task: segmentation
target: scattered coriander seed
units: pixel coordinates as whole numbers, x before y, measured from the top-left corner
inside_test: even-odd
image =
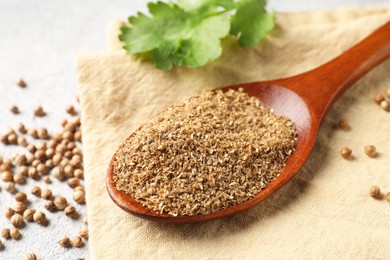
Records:
[[[381,102],[385,100],[385,97],[381,94],[376,94],[374,99],[377,104],[380,105]]]
[[[71,242],[69,238],[70,237],[66,237],[66,236],[62,238],[57,242],[62,246],[62,247],[67,248],[71,247]]]
[[[41,139],[48,139],[49,137],[49,136],[48,132],[46,128],[42,128],[38,130],[38,137]]]
[[[365,151],[366,155],[372,158],[373,158],[377,157],[377,153],[376,148],[374,145],[366,145],[364,148],[364,153]]]
[[[28,172],[28,176],[33,179],[36,180],[39,178],[39,174],[37,170],[35,169],[37,168],[29,168]]]
[[[21,202],[26,202],[27,198],[27,197],[26,193],[22,192],[18,192],[15,196],[15,200]]]
[[[39,164],[38,164],[36,169],[37,169],[38,172],[42,174],[46,174],[48,173],[48,169],[46,165],[47,164],[41,163]]]
[[[45,153],[47,158],[53,158],[53,157],[55,154],[55,150],[52,148],[50,148],[46,150]]]
[[[68,105],[66,108],[66,112],[71,115],[76,115],[77,113],[73,105]]]
[[[66,165],[64,168],[64,172],[67,177],[69,177],[69,178],[74,176],[74,167],[70,165]]]
[[[45,151],[41,150],[37,150],[34,154],[34,155],[36,158],[37,159],[41,161],[45,160],[46,156]]]
[[[59,153],[55,154],[53,157],[53,161],[54,165],[59,165],[62,160],[62,155]]]
[[[67,184],[72,188],[74,188],[80,185],[80,180],[78,178],[74,177],[73,177],[69,179],[68,178]]]
[[[84,177],[84,175],[83,170],[79,169],[76,169],[74,172],[74,176],[79,179],[83,179]]]
[[[83,141],[82,140],[82,135],[81,131],[76,131],[74,135],[74,139],[79,142]]]
[[[57,141],[54,139],[50,139],[48,143],[48,147],[54,149],[57,145]]]
[[[84,243],[81,237],[79,236],[76,237],[71,240],[71,242],[72,246],[78,248],[83,247],[84,245]]]
[[[35,196],[40,197],[41,195],[41,188],[38,186],[36,186],[32,188],[31,193]]]
[[[19,239],[21,235],[19,229],[17,228],[13,228],[11,229],[10,230],[10,237],[15,240],[18,240]]]
[[[63,119],[60,123],[62,127],[66,127],[64,126],[68,123],[67,119]]]
[[[26,147],[28,143],[27,142],[26,138],[23,136],[18,136],[17,141],[18,145],[25,147]]]
[[[17,135],[15,134],[11,134],[9,135],[8,136],[8,143],[11,144],[17,144]]]
[[[25,88],[27,85],[23,79],[18,79],[16,82],[17,85],[21,88]]]
[[[386,194],[386,199],[390,204],[390,192]]]
[[[56,198],[55,196],[53,203],[54,201],[54,203],[57,208],[57,209],[61,210],[65,209],[68,204],[68,203],[65,197],[61,196],[57,196]]]
[[[340,155],[345,159],[347,159],[351,156],[352,152],[352,150],[351,149],[347,147],[343,147],[340,151]]]
[[[338,123],[340,129],[345,130],[349,130],[350,127],[348,121],[344,119],[343,119],[339,121],[339,125]]]
[[[28,167],[24,165],[22,166],[20,166],[18,172],[20,174],[24,176],[28,176]]]
[[[26,129],[24,124],[23,123],[19,123],[17,128],[20,133],[25,134],[27,133],[27,129]]]
[[[53,201],[49,200],[47,201],[46,201],[44,206],[49,212],[53,212],[57,211],[57,209]]]
[[[52,199],[52,191],[49,189],[43,189],[41,192],[41,196],[43,199],[50,200]]]
[[[11,171],[5,170],[7,171],[3,171],[1,174],[1,177],[2,181],[7,182],[13,181],[13,175]]]
[[[75,191],[73,192],[80,191],[81,191],[85,193],[84,187],[80,185],[81,186],[78,186],[73,189]]]
[[[83,204],[85,201],[85,192],[83,191],[77,190],[79,191],[74,191],[73,196],[73,200],[79,204]]]
[[[4,135],[1,137],[1,141],[4,145],[8,145],[9,144],[8,141],[8,135]]]
[[[32,166],[36,168],[41,162],[41,159],[40,161],[37,157],[32,163]]]
[[[28,135],[35,139],[39,138],[38,137],[38,133],[36,129],[34,128],[29,128],[27,132]]]
[[[37,150],[46,150],[47,148],[47,143],[45,142],[41,142],[36,146]]]
[[[15,174],[13,179],[15,183],[21,184],[25,183],[25,176],[23,174],[17,173]]]
[[[381,107],[386,111],[390,111],[390,102],[386,100],[383,100],[380,104]]]
[[[10,238],[10,229],[8,228],[6,228],[2,230],[1,235],[3,238],[8,239]]]
[[[52,169],[54,166],[54,164],[52,160],[50,159],[46,161],[45,164],[47,168]]]
[[[72,158],[73,154],[71,151],[67,151],[64,153],[64,157],[68,158],[68,159]]]
[[[35,160],[35,156],[33,154],[30,154],[26,155],[27,160],[27,164],[30,165],[31,165],[34,160]]]
[[[23,214],[23,216],[26,220],[31,222],[32,220],[33,222],[33,216],[35,212],[35,210],[33,209],[26,209]]]
[[[60,166],[55,166],[57,167],[53,168],[52,173],[54,176],[56,178],[61,181],[65,179],[65,174],[62,167]]]
[[[46,218],[45,214],[41,211],[36,211],[33,215],[33,221],[39,224],[45,224],[46,222]]]
[[[22,216],[18,214],[14,214],[11,218],[10,221],[13,226],[17,228],[21,227],[23,224],[23,220]]]
[[[13,209],[8,207],[8,208],[5,209],[4,216],[8,219],[12,219],[10,218],[14,215],[14,211]]]
[[[46,115],[46,113],[42,107],[40,106],[38,106],[34,111],[34,115],[40,117],[42,117]]]
[[[26,164],[27,160],[25,155],[23,154],[19,154],[15,156],[15,163],[20,166],[22,166]]]
[[[13,105],[12,107],[11,105],[10,111],[14,114],[18,114],[19,112],[19,110],[17,106]]]
[[[12,182],[8,182],[6,188],[7,191],[11,193],[15,192],[16,188],[15,185],[16,184]]]
[[[373,186],[371,186],[369,191],[369,195],[374,198],[376,199],[380,199],[382,195],[379,187],[375,185]]]
[[[23,214],[24,210],[25,212],[26,207],[24,202],[22,202],[18,201],[18,203],[17,201],[13,209],[14,211],[20,214]]]
[[[84,227],[86,228],[82,228],[79,232],[79,234],[82,238],[87,239],[88,239],[89,235],[88,234],[88,228]]]
[[[35,253],[29,252],[31,253],[27,253],[24,258],[24,260],[37,260],[37,257]]]
[[[64,211],[65,215],[72,218],[76,218],[77,214],[75,207],[71,205],[69,205],[65,207]]]
[[[41,179],[46,183],[49,184],[53,183],[52,182],[49,176],[45,176]]]
[[[72,131],[67,130],[65,131],[64,132],[62,136],[63,139],[68,140],[69,140],[69,141],[74,139],[74,135],[73,135]]]

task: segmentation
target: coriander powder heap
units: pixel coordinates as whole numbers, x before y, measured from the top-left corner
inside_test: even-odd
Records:
[[[118,150],[113,166],[115,183],[117,189],[128,194],[150,209],[163,213],[174,215],[187,215],[208,214],[243,202],[256,196],[271,181],[278,175],[295,149],[297,136],[294,122],[287,118],[273,114],[272,109],[266,108],[258,98],[250,96],[244,92],[230,90],[225,92],[218,91],[207,91],[186,98],[158,115],[127,139]]]

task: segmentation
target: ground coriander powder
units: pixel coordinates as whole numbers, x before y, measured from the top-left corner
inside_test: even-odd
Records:
[[[265,107],[260,100],[243,92],[230,90],[226,92],[219,91],[205,91],[197,95],[188,97],[163,112],[137,130],[133,136],[126,140],[118,150],[114,164],[114,179],[117,189],[130,195],[152,210],[173,215],[187,215],[208,214],[243,202],[256,196],[271,181],[278,175],[295,148],[297,135],[294,123],[286,117],[275,115],[271,109]]]

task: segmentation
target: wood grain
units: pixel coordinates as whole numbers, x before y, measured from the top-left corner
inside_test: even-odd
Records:
[[[246,210],[256,205],[270,196],[294,176],[304,164],[308,158],[313,147],[321,121],[332,104],[343,92],[376,66],[390,57],[390,22],[388,22],[356,45],[331,61],[313,70],[292,77],[262,82],[256,82],[224,87],[223,90],[243,88],[248,94],[259,98],[267,106],[273,108],[276,114],[287,116],[296,123],[298,135],[297,147],[278,177],[267,185],[267,187],[251,199],[242,203],[207,215],[185,216],[179,216],[175,217],[168,214],[160,214],[143,206],[132,197],[116,189],[113,179],[113,163],[116,157],[114,153],[107,172],[106,183],[108,192],[114,202],[124,210],[135,215],[149,219],[173,223],[187,223],[205,221],[229,216]],[[131,134],[128,138],[132,138]]]

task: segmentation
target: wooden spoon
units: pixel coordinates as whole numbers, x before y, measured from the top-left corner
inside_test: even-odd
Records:
[[[332,104],[341,94],[374,67],[390,57],[390,21],[362,41],[341,55],[327,63],[317,68],[299,75],[287,78],[261,82],[246,83],[222,88],[223,90],[243,88],[248,94],[259,98],[267,106],[273,108],[276,114],[285,115],[295,122],[298,134],[297,147],[278,177],[268,184],[266,188],[259,193],[253,198],[240,204],[215,212],[206,215],[184,216],[174,216],[167,214],[161,214],[142,205],[129,195],[117,190],[113,178],[113,163],[117,157],[114,155],[109,166],[106,181],[107,189],[113,201],[120,207],[130,213],[153,220],[176,223],[198,222],[226,217],[251,208],[271,195],[295,175],[308,158],[313,147],[321,121]]]

